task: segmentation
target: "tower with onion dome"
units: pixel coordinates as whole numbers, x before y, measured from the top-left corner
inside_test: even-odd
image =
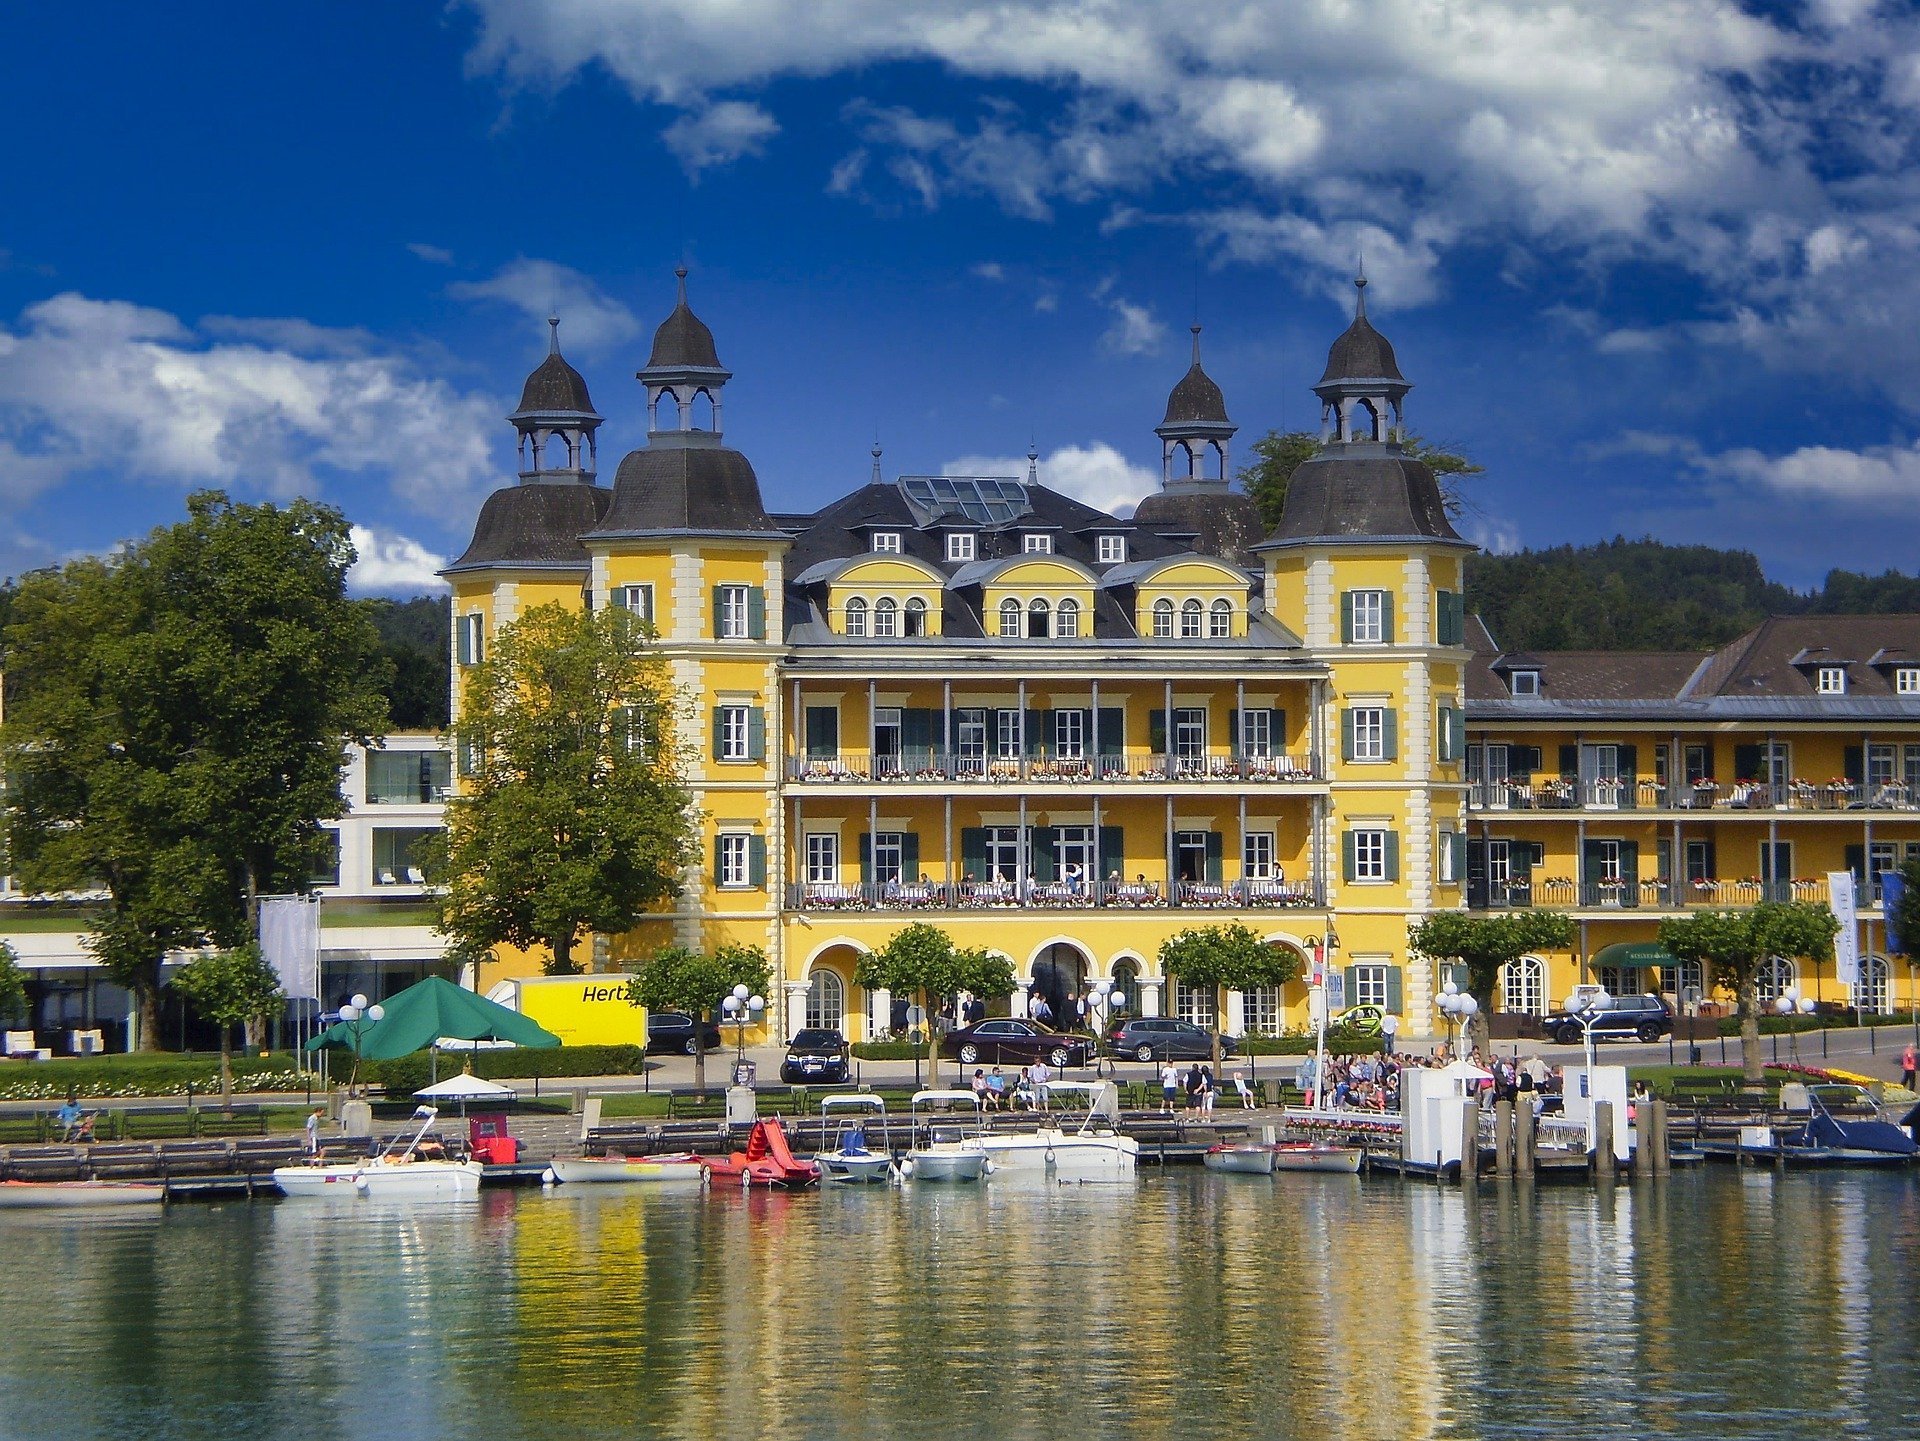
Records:
[[[1163,477],[1161,489],[1141,500],[1133,515],[1136,524],[1163,534],[1185,536],[1193,549],[1243,566],[1253,564],[1252,547],[1260,541],[1262,529],[1253,499],[1231,487],[1229,443],[1237,428],[1228,417],[1223,392],[1202,366],[1200,350],[1201,326],[1193,324],[1191,365],[1170,393],[1163,422],[1154,431],[1163,444]]]

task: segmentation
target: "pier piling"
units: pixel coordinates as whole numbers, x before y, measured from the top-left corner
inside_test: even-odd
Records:
[[[1477,1179],[1479,1167],[1479,1108],[1477,1100],[1466,1100],[1461,1103],[1461,1122],[1462,1128],[1460,1174],[1463,1183]]]
[[[1662,1177],[1668,1175],[1671,1169],[1669,1129],[1670,1118],[1669,1103],[1663,1098],[1655,1098],[1650,1104],[1653,1148],[1652,1159],[1653,1175]]]
[[[1612,1103],[1597,1100],[1593,1105],[1593,1144],[1592,1163],[1596,1176],[1611,1178],[1615,1168],[1614,1145],[1614,1116]]]
[[[1513,1137],[1514,1106],[1511,1101],[1501,1100],[1496,1103],[1494,1110],[1494,1141],[1496,1174],[1503,1176],[1512,1176],[1514,1168]]]
[[[1531,1100],[1517,1109],[1514,1145],[1516,1174],[1521,1177],[1531,1179],[1535,1169],[1535,1137],[1536,1119]]]

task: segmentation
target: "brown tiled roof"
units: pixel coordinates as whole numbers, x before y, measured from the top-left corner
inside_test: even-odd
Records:
[[[1887,664],[1906,661],[1920,666],[1920,614],[1887,615],[1814,615],[1771,618],[1721,650],[1688,693],[1689,697],[1730,696],[1810,697],[1817,695],[1814,670],[1822,664],[1845,664],[1848,695],[1893,696],[1893,678]],[[1881,666],[1867,664],[1879,655]]]

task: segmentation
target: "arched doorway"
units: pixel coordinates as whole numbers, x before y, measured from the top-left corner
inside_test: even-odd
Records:
[[[1071,1029],[1080,1022],[1074,1002],[1085,992],[1091,958],[1072,942],[1054,942],[1043,948],[1032,963],[1032,983],[1030,989],[1030,1010],[1032,998],[1045,997],[1052,1014],[1052,1025],[1062,1029]]]
[[[805,1007],[805,1026],[810,1029],[829,1029],[845,1032],[845,983],[839,973],[817,965],[811,972]]]
[[[1508,1014],[1538,1016],[1546,1014],[1547,971],[1545,962],[1539,956],[1522,956],[1502,969],[1502,1010]]]

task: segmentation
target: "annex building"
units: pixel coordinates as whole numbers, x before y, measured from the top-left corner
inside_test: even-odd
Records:
[[[531,605],[624,606],[647,619],[695,717],[687,737],[705,856],[674,909],[622,936],[595,938],[596,963],[616,967],[669,942],[763,946],[781,982],[770,1029],[837,1024],[858,1040],[890,1024],[890,998],[854,986],[857,957],[916,919],[1007,955],[1020,979],[1015,1012],[1037,991],[1059,1003],[1105,977],[1142,1013],[1212,1021],[1213,997],[1161,972],[1158,946],[1180,928],[1235,919],[1306,955],[1324,941],[1351,1003],[1376,1002],[1404,1016],[1404,1035],[1431,1034],[1439,976],[1407,953],[1407,925],[1434,908],[1559,906],[1579,916],[1579,946],[1516,966],[1494,1006],[1538,1013],[1596,968],[1611,987],[1677,990],[1689,983],[1649,945],[1660,916],[1688,906],[1748,904],[1766,895],[1825,896],[1824,870],[1878,871],[1920,844],[1920,616],[1776,621],[1718,653],[1681,656],[1511,654],[1464,612],[1462,566],[1472,546],[1452,528],[1433,475],[1398,444],[1408,381],[1359,299],[1315,386],[1326,448],[1295,471],[1281,520],[1269,533],[1228,477],[1233,422],[1195,347],[1159,422],[1164,484],[1128,517],[1100,512],[1048,487],[1031,454],[1025,476],[886,476],[876,446],[869,482],[810,514],[770,509],[750,463],[722,435],[725,370],[712,333],[691,309],[681,290],[641,371],[649,434],[600,484],[596,413],[585,381],[553,344],[515,410],[521,475],[483,503],[469,548],[444,573],[454,588],[455,688],[498,631]],[[1307,986],[1228,997],[1227,1030],[1277,1030],[1307,1023]],[[1863,982],[1864,1003],[1885,1008],[1912,994],[1875,951]],[[1867,891],[1868,951],[1879,915]]]

